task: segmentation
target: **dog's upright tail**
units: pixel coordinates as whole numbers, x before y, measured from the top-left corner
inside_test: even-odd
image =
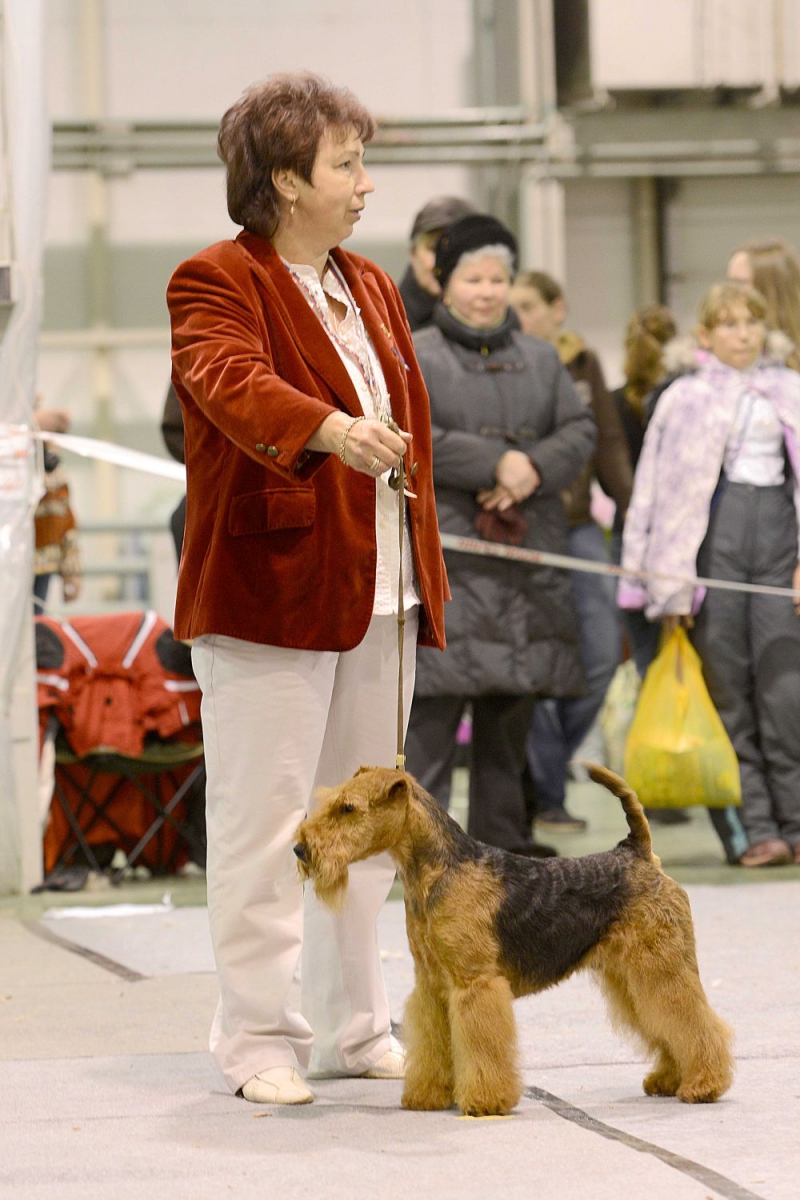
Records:
[[[658,863],[658,859],[653,853],[650,827],[641,804],[636,794],[619,775],[607,768],[590,762],[581,763],[587,770],[592,780],[602,785],[620,800],[626,817],[634,847],[641,857]]]

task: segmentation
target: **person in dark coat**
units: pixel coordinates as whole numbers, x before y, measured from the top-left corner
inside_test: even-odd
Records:
[[[608,393],[599,359],[577,334],[566,329],[567,303],[560,283],[543,271],[525,271],[516,277],[510,298],[524,332],[554,344],[582,399],[590,406],[598,428],[597,450],[591,461],[563,496],[568,516],[570,553],[574,558],[609,563],[607,537],[591,512],[591,487],[595,477],[606,495],[615,502],[617,512],[626,512],[634,479],[625,435],[616,406]],[[586,680],[585,694],[577,699],[537,704],[528,741],[528,760],[534,787],[537,827],[562,832],[585,830],[587,822],[567,811],[565,803],[569,764],[595,721],[621,657],[621,632],[615,578],[578,571],[572,573],[572,589],[581,628],[581,660]]]
[[[161,424],[161,432],[166,448],[176,461],[185,464],[183,415],[174,385],[170,382],[165,400]],[[181,557],[186,519],[186,495],[184,494],[170,517],[170,528],[175,548],[178,564]]]
[[[441,294],[441,286],[434,272],[436,247],[445,228],[457,220],[475,211],[470,203],[458,197],[446,195],[436,197],[428,201],[416,214],[411,229],[408,267],[399,287],[411,329],[415,331],[431,323],[434,308]]]
[[[665,362],[665,349],[676,338],[677,328],[674,316],[668,307],[660,304],[650,304],[634,312],[629,319],[625,335],[624,383],[612,393],[625,434],[632,465],[635,469],[641,453],[646,426],[657,399],[676,378],[676,374],[669,371]],[[660,629],[657,623],[648,622],[640,610],[623,611],[622,616],[632,656],[641,679],[657,652]],[[612,552],[615,562],[620,563],[624,513],[618,510],[615,516]]]
[[[415,349],[430,396],[433,438],[433,475],[440,528],[442,532],[565,554],[568,548],[568,523],[560,493],[578,476],[594,452],[596,431],[591,411],[580,399],[554,347],[521,332],[508,304],[517,257],[516,241],[510,231],[489,215],[473,214],[448,227],[437,246],[436,269],[444,297],[435,307],[432,326],[415,334]],[[583,688],[578,645],[578,627],[568,573],[547,567],[532,567],[508,559],[445,551],[452,596],[447,615],[447,647],[443,655],[418,651],[416,685],[406,745],[407,767],[444,808],[448,805],[457,729],[468,701],[473,712],[469,802],[469,835],[513,852],[534,853],[523,790],[526,739],[536,698],[577,696]]]

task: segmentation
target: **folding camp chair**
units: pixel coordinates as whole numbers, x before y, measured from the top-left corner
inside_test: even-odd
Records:
[[[43,762],[52,760],[52,776],[44,843],[46,872],[85,864],[97,871],[107,868],[116,850],[123,850],[129,865],[145,864],[157,874],[176,870],[190,857],[200,865],[205,864],[204,765],[200,725],[200,689],[193,675],[189,648],[175,640],[169,627],[154,611],[77,617],[69,621],[42,617],[36,620],[37,673]],[[47,792],[47,774],[43,771],[42,793]],[[111,876],[118,882],[125,867]]]
[[[98,860],[99,847],[123,850],[127,862],[111,873],[112,882],[118,883],[127,868],[142,862],[155,874],[170,874],[189,858],[201,865],[205,860],[205,840],[201,821],[193,821],[192,798],[202,797],[205,774],[202,743],[151,740],[136,759],[102,748],[77,757],[62,732],[56,739],[54,785],[54,796],[60,808],[52,812],[46,840],[47,871],[74,863],[79,854],[92,870],[101,872],[107,864]],[[64,820],[55,819],[59,810]]]

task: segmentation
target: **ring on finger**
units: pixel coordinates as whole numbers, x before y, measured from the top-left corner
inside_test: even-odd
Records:
[[[383,469],[383,464],[380,458],[377,455],[373,458],[370,469],[374,471]]]

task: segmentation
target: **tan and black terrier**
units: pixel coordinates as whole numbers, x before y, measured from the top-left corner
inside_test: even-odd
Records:
[[[632,1032],[656,1060],[642,1083],[646,1094],[697,1102],[716,1101],[732,1084],[731,1032],[710,1006],[699,977],[690,904],[684,890],[660,869],[641,804],[622,779],[604,768],[590,767],[590,775],[620,798],[631,833],[612,850],[575,859],[528,859],[479,843],[468,837],[410,775],[395,769],[363,768],[344,785],[320,794],[318,807],[300,826],[295,850],[303,876],[313,881],[318,896],[334,908],[344,899],[349,864],[388,850],[404,887],[408,936],[416,971],[415,987],[407,1003],[404,1025],[408,1056],[402,1105],[413,1110],[441,1110],[455,1103],[467,1115],[505,1114],[517,1104],[522,1093],[512,1000],[550,987],[582,968],[592,968],[604,989],[614,1023]]]

